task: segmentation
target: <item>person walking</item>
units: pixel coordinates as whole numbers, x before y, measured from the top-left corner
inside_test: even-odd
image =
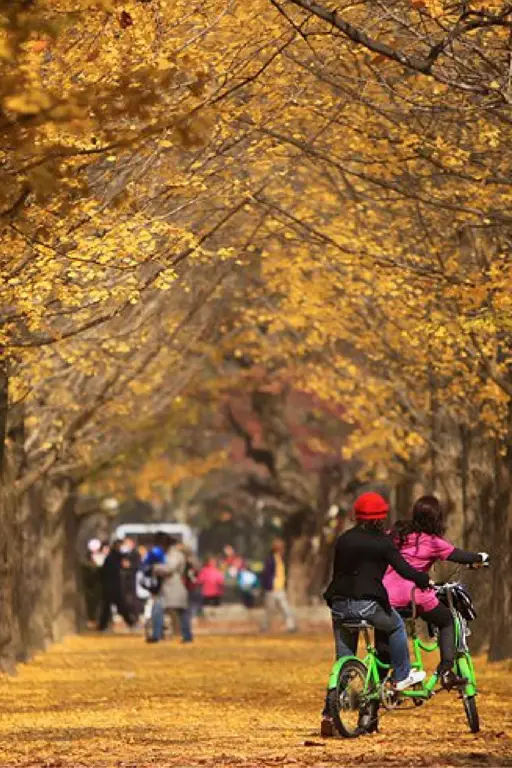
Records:
[[[178,542],[175,538],[169,537],[165,563],[156,563],[153,567],[154,573],[162,579],[161,587],[154,601],[152,620],[153,632],[152,637],[148,638],[148,642],[157,642],[163,638],[165,612],[177,615],[183,644],[193,642],[189,604],[189,593],[185,584],[186,562],[186,555],[177,547]]]
[[[200,571],[197,580],[197,584],[201,587],[202,602],[203,606],[219,606],[221,602],[224,591],[225,578],[223,573],[218,567],[216,557],[210,557]]]
[[[135,540],[131,537],[127,536],[121,546],[122,561],[121,582],[125,602],[130,612],[137,619],[142,611],[142,604],[137,596],[136,587],[136,576],[141,564],[141,558],[139,554]]]
[[[198,581],[198,577],[200,570],[200,564],[197,557],[191,548],[182,543],[177,546],[183,553],[185,557],[185,570],[183,580],[189,596],[189,610],[191,618],[202,615],[202,602],[201,589]]]
[[[261,631],[268,631],[272,618],[272,614],[278,609],[282,614],[286,623],[286,628],[289,633],[297,631],[295,616],[289,605],[286,590],[286,568],[284,560],[285,544],[284,540],[278,537],[273,541],[271,552],[265,562],[261,578],[261,582],[264,592],[264,615],[261,627]]]
[[[99,631],[104,631],[108,628],[112,621],[112,605],[116,606],[118,612],[122,617],[127,625],[131,627],[135,624],[135,620],[130,612],[123,595],[121,574],[122,564],[121,541],[115,541],[105,559],[100,571],[101,590],[102,592],[100,616],[98,626]]]
[[[166,552],[168,536],[165,532],[159,531],[155,535],[152,547],[147,551],[142,559],[141,568],[141,573],[138,577],[139,594],[142,594],[141,590],[145,590],[148,594],[145,600],[144,611],[143,617],[145,630],[146,642],[155,642],[157,637],[155,633],[154,620],[154,610],[156,605],[156,624],[159,635],[158,639],[162,639],[163,635],[163,624],[160,630],[160,608],[156,603],[156,598],[160,590],[162,581],[161,577],[154,573],[154,565],[166,563]]]

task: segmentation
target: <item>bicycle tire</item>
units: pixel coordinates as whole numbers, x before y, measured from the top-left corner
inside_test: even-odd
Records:
[[[361,711],[360,713],[361,697],[357,692],[347,694],[348,685],[354,678],[358,678],[360,686],[364,687],[367,675],[367,668],[362,662],[351,659],[342,666],[339,673],[337,686],[328,692],[328,708],[336,729],[340,736],[344,738],[356,738],[364,733],[365,729],[360,726]],[[348,704],[346,711],[351,711],[353,718],[357,717],[356,724],[351,724],[343,714],[343,708],[342,703]],[[341,702],[344,697],[345,702]]]
[[[476,702],[476,696],[463,696],[463,701],[465,712],[471,732],[474,733],[478,733],[480,729],[480,726],[478,710]]]

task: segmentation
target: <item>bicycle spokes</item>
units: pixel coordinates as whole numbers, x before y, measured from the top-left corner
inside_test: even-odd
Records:
[[[358,727],[360,710],[364,702],[364,678],[355,670],[351,670],[343,680],[339,697],[340,715],[343,719],[348,729],[354,730]]]
[[[342,664],[336,688],[329,691],[328,696],[329,711],[334,721],[336,728],[341,735],[347,738],[357,737],[365,728],[364,716],[367,708],[368,698],[366,682],[368,671],[363,663],[355,659],[351,659]]]
[[[385,709],[390,710],[395,709],[398,705],[400,701],[399,697],[390,680],[388,679],[381,685],[380,692],[380,699],[382,704]]]

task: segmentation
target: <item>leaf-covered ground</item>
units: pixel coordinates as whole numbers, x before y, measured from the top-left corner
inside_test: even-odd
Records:
[[[354,740],[322,740],[317,733],[324,685],[331,663],[331,640],[327,633],[289,636],[201,636],[193,646],[183,646],[172,640],[156,646],[146,645],[140,636],[126,635],[73,637],[21,668],[17,677],[1,680],[0,723],[0,766],[115,766],[137,768],[148,766],[221,766],[247,768],[282,765],[326,767],[385,766],[512,766],[512,670],[510,665],[489,665],[481,658],[478,663],[482,732],[474,736],[468,732],[462,706],[456,695],[441,694],[422,708],[384,716],[379,734]]]

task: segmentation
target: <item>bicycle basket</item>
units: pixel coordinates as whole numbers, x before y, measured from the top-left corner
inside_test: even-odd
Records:
[[[460,613],[462,617],[468,621],[474,620],[476,618],[477,614],[473,601],[465,585],[459,584],[452,591],[452,596],[454,608]]]

